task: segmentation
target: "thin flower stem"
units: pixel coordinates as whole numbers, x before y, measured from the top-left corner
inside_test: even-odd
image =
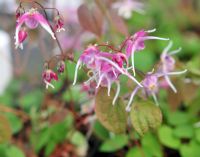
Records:
[[[106,47],[116,52],[122,52],[120,50],[116,49],[112,46],[107,44],[100,44],[96,46],[101,47]]]
[[[50,21],[49,24],[49,25],[51,29],[55,36],[57,44],[60,50],[63,57],[64,60],[65,58],[64,51],[63,50],[56,34],[56,33],[53,28],[51,24],[50,25]],[[45,9],[39,2],[33,1],[35,3],[40,6],[44,13],[47,20],[49,21],[48,17],[47,13]]]
[[[125,48],[127,41],[130,40],[131,36],[129,37],[124,41],[120,47],[119,51],[120,51],[124,50],[122,49]]]
[[[57,8],[46,8],[46,7],[43,9],[48,10],[55,10],[57,13],[57,15],[61,15],[60,14]]]

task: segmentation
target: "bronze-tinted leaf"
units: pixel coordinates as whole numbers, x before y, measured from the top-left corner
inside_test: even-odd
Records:
[[[79,21],[81,25],[84,29],[93,33],[97,35],[97,36],[101,36],[103,24],[103,17],[101,12],[97,6],[93,7],[93,9],[89,10],[87,6],[84,4],[82,4],[78,9],[78,15]]]
[[[131,121],[134,128],[141,136],[145,133],[150,129],[156,129],[161,124],[162,120],[162,114],[160,108],[156,106],[156,105],[149,101],[141,101],[143,102],[138,102],[132,105],[131,114]]]
[[[4,116],[0,113],[1,114],[0,117],[0,144],[4,143],[10,140],[12,133],[11,128],[9,122],[5,116]]]
[[[110,14],[113,24],[113,25],[118,32],[124,34],[122,35],[128,36],[128,30],[127,26],[124,21],[123,18],[118,15],[116,11],[112,10],[110,10]]]
[[[98,120],[102,123],[102,125],[110,131],[116,133],[124,133],[126,130],[126,126],[127,118],[125,108],[125,104],[124,106],[123,101],[119,98],[115,105],[113,107],[112,103],[115,93],[112,89],[109,97],[107,94],[107,88],[100,88],[97,93],[95,102],[96,104],[95,109]]]

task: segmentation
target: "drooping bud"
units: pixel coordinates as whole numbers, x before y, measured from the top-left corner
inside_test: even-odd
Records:
[[[56,16],[54,22],[55,20],[55,31],[59,32],[64,31],[65,31],[64,26],[64,20],[61,15],[58,15]]]
[[[16,18],[17,20],[25,13],[24,8],[20,7],[16,10]]]
[[[53,89],[54,87],[51,83],[52,80],[58,81],[58,77],[56,73],[49,69],[48,69],[44,71],[42,75],[43,80],[46,85],[46,88],[48,88],[48,86],[51,86]]]
[[[65,69],[65,63],[62,59],[60,62],[59,60],[57,67],[57,71],[60,73],[64,73]]]
[[[15,45],[16,50],[18,47],[22,49],[23,49],[23,43],[27,37],[28,35],[28,34],[25,28],[21,28],[18,33],[15,37],[16,40]]]
[[[27,29],[23,28],[19,31],[18,37],[19,39],[20,44],[21,43],[26,39],[28,35],[26,30]]]

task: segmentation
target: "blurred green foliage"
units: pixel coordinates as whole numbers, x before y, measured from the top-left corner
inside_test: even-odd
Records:
[[[200,7],[191,4],[199,0],[192,0],[189,4],[184,0],[167,0],[163,1],[155,0],[150,0],[146,3],[146,15],[141,15],[135,12],[131,19],[126,21],[128,25],[129,32],[132,33],[142,28],[146,29],[157,28],[157,36],[168,37],[173,40],[174,44],[173,48],[175,49],[181,46],[183,50],[176,56],[188,70],[187,76],[190,80],[189,84],[194,88],[192,92],[183,89],[176,95],[176,99],[170,97],[169,91],[165,90],[161,91],[159,99],[161,108],[163,115],[163,124],[156,131],[148,132],[142,138],[131,128],[128,134],[114,134],[109,132],[104,126],[111,127],[118,125],[117,121],[112,121],[103,126],[98,120],[92,123],[93,138],[97,144],[99,153],[103,152],[108,154],[115,153],[122,151],[126,157],[157,157],[170,156],[170,152],[173,151],[171,156],[184,157],[200,157],[200,128],[193,125],[200,120],[200,91],[199,87],[200,81],[200,35],[199,31],[200,21]],[[51,155],[57,147],[65,143],[73,145],[78,153],[82,149],[87,151],[88,147],[95,149],[91,143],[87,138],[86,131],[83,129],[78,130],[76,123],[81,121],[80,115],[72,114],[66,111],[67,115],[60,112],[67,110],[65,105],[62,109],[58,107],[64,105],[60,102],[64,102],[67,106],[74,105],[76,110],[80,110],[82,104],[87,103],[91,104],[86,94],[80,91],[81,87],[73,87],[66,83],[66,76],[64,73],[60,78],[61,81],[55,83],[55,89],[46,91],[41,87],[36,87],[29,89],[24,88],[25,78],[16,78],[11,82],[4,95],[0,96],[0,157],[25,157],[27,152],[23,151],[28,147],[37,155],[41,153],[47,157]],[[136,54],[135,59],[137,68],[145,72],[152,69],[163,49],[168,43],[156,41],[147,43],[148,49]],[[66,63],[68,72],[67,81],[71,83],[73,79],[75,64],[71,63]],[[83,82],[87,76],[81,69],[78,82]],[[50,117],[58,113],[57,120],[53,121]],[[184,97],[190,97],[191,92],[196,95],[187,101]],[[117,120],[117,117],[124,112],[120,109],[118,109],[119,114],[115,115]],[[99,105],[104,110],[107,104],[103,103]],[[122,78],[124,84],[128,83],[126,78]],[[126,88],[122,86],[122,93],[126,92]],[[180,76],[183,87],[186,84]],[[19,144],[24,142],[26,148]],[[122,132],[125,132],[125,126],[122,127]],[[23,119],[28,115],[29,119]],[[102,112],[105,117],[106,112]],[[138,124],[133,121],[133,125]],[[62,116],[61,121],[58,117]],[[179,98],[180,102],[176,103]],[[11,133],[13,137],[11,141]],[[23,137],[28,134],[25,139]],[[111,102],[108,103],[111,107]],[[169,103],[174,101],[174,104]],[[75,115],[78,117],[76,120]]]

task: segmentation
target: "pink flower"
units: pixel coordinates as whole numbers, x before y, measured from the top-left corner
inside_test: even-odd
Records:
[[[132,0],[121,0],[123,1],[116,2],[113,4],[113,8],[118,10],[118,15],[124,17],[126,19],[127,19],[131,18],[132,14],[133,11],[143,14],[144,14],[144,6],[141,2]]]
[[[26,39],[28,35],[25,28],[21,28],[19,32],[18,33],[18,43],[15,43],[16,48],[21,47],[19,48],[23,49],[23,43],[25,39]]]
[[[43,15],[39,13],[36,9],[33,8],[31,9],[18,18],[16,28],[15,37],[16,41],[15,43],[17,48],[21,43],[19,41],[19,31],[20,31],[23,24],[25,23],[25,24],[28,28],[33,29],[37,28],[39,24],[51,35],[53,39],[55,39],[55,35],[51,28],[51,27],[48,21],[47,22],[47,18],[46,20]]]
[[[135,77],[134,59],[134,54],[136,51],[140,51],[144,49],[145,47],[145,43],[143,43],[147,40],[155,40],[153,39],[162,40],[170,40],[167,38],[163,38],[152,36],[147,35],[152,32],[154,32],[157,30],[155,29],[151,30],[149,30],[147,31],[141,30],[137,32],[132,36],[130,38],[126,43],[126,56],[129,58],[131,55],[132,66],[134,74]]]
[[[153,74],[153,72],[151,72],[147,73],[147,74],[141,83],[143,87],[142,89],[144,94],[146,94],[148,96],[152,96],[157,106],[158,104],[158,103],[156,95],[158,92],[159,86],[158,82],[158,78],[157,74]],[[126,111],[130,111],[131,109],[131,107],[132,101],[134,97],[138,91],[141,87],[137,86],[133,91],[129,100],[128,104],[126,108]]]
[[[49,69],[48,69],[44,71],[42,75],[43,80],[46,85],[47,90],[49,85],[51,87],[54,88],[54,87],[51,83],[52,80],[58,81],[58,77],[56,73]]]
[[[55,31],[59,32],[64,31],[65,31],[64,26],[64,21],[62,17],[60,16],[62,15],[57,15],[55,18],[55,23],[56,23],[55,27]]]
[[[86,65],[86,67],[91,71],[89,71],[92,75],[86,83],[90,82],[91,81],[96,81],[97,85],[96,88],[99,88],[99,86],[103,86],[108,88],[108,95],[110,95],[111,85],[114,83],[118,84],[117,85],[117,91],[114,99],[113,100],[113,104],[115,104],[115,102],[119,94],[120,90],[119,77],[120,75],[124,75],[130,78],[131,79],[140,86],[142,86],[135,78],[131,76],[123,66],[123,64],[128,62],[126,57],[124,54],[120,53],[112,54],[113,53],[102,52],[101,53],[97,46],[89,46],[83,53],[80,57],[77,63],[76,70],[75,68],[75,73],[73,85],[76,83],[77,78],[78,70],[81,65],[82,64]]]
[[[181,48],[178,49],[170,52],[168,52],[172,46],[173,43],[171,41],[168,45],[163,51],[161,55],[161,63],[158,69],[158,72],[157,72],[160,76],[164,76],[165,79],[167,83],[174,92],[177,93],[177,91],[175,87],[172,83],[169,77],[171,75],[179,75],[184,73],[188,70],[185,70],[177,72],[173,72],[173,71],[175,68],[175,59],[171,56],[181,51]]]

